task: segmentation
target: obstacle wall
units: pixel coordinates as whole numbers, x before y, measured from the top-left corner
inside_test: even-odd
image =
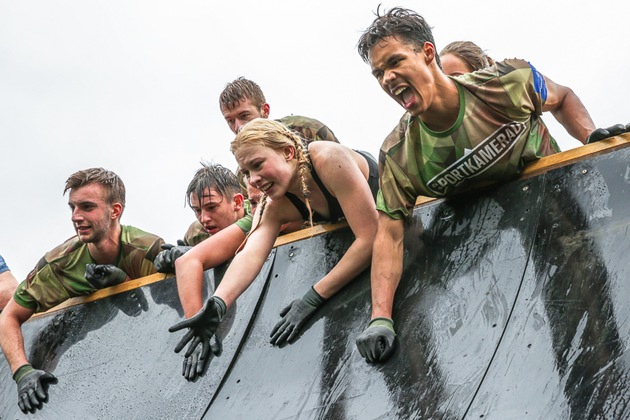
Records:
[[[43,410],[27,418],[54,419],[124,418],[128,419],[173,418],[197,419],[228,418],[282,419],[287,418],[356,419],[373,418],[627,418],[630,411],[629,363],[626,350],[630,339],[630,179],[630,148],[621,149],[520,179],[474,195],[430,202],[417,208],[406,229],[403,279],[397,293],[394,319],[398,335],[396,351],[385,365],[367,365],[360,356],[353,341],[366,325],[370,315],[369,273],[364,273],[324,305],[307,324],[299,340],[281,348],[269,345],[269,334],[285,305],[299,296],[333,267],[353,240],[350,231],[343,229],[277,246],[251,288],[238,301],[219,330],[225,348],[222,355],[211,360],[207,373],[194,383],[181,378],[182,357],[172,351],[182,334],[168,334],[168,327],[183,318],[173,278],[46,314],[27,322],[24,327],[27,355],[35,366],[54,372],[60,382],[50,387],[50,399]],[[18,409],[16,391],[6,362],[0,358],[0,419],[26,418]],[[209,271],[207,285],[211,291],[216,278]]]

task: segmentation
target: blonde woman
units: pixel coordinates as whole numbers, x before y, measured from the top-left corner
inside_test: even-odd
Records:
[[[194,352],[198,344],[202,344],[201,359],[206,359],[210,348],[209,343],[226,311],[254,280],[270,252],[283,224],[303,220],[311,223],[319,221],[336,221],[345,217],[356,238],[337,265],[301,297],[281,311],[281,319],[271,332],[271,344],[278,345],[295,340],[300,329],[310,316],[327,300],[369,266],[377,224],[377,215],[374,198],[378,189],[378,170],[376,161],[368,153],[356,151],[334,142],[313,142],[305,148],[299,136],[279,122],[259,118],[247,123],[237,135],[230,148],[249,183],[266,194],[255,212],[252,229],[241,250],[236,254],[215,293],[195,316],[171,327],[170,332],[190,328],[175,350],[179,351],[190,342],[186,357]],[[203,273],[191,263],[190,267],[177,265],[177,277],[199,277]]]

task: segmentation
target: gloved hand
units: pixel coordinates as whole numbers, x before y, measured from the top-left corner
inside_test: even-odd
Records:
[[[56,384],[58,381],[56,377],[50,373],[42,370],[36,370],[29,364],[25,364],[17,369],[13,376],[13,378],[17,384],[18,392],[18,406],[25,415],[27,412],[34,413],[37,409],[41,409],[44,402],[48,401],[48,388],[49,384]]]
[[[157,271],[161,273],[175,273],[175,260],[190,250],[193,246],[187,246],[183,240],[177,240],[177,246],[170,244],[165,244],[161,245],[162,251],[158,254],[154,260],[154,265]]]
[[[203,357],[203,345],[201,348],[197,346],[189,357],[184,358],[182,369],[182,375],[189,381],[193,381],[205,372],[210,358],[208,357]],[[220,356],[222,352],[222,344],[218,339],[216,335],[214,335],[214,342],[210,344],[210,351],[216,356]]]
[[[615,136],[622,134],[626,132],[630,132],[630,124],[625,125],[621,124],[617,124],[606,128],[598,128],[592,132],[590,134],[587,138],[585,144],[589,144],[607,138]]]
[[[85,279],[96,289],[100,289],[122,283],[127,278],[127,274],[119,268],[113,265],[107,265],[87,264],[86,267]]]
[[[190,343],[184,357],[188,358],[192,356],[199,344],[201,344],[201,350],[197,358],[196,364],[203,367],[207,360],[211,349],[210,340],[214,336],[217,329],[227,310],[225,302],[219,296],[212,296],[207,301],[203,308],[195,315],[170,327],[168,332],[175,332],[185,328],[189,329],[177,345],[175,349],[176,354],[180,352],[186,344]],[[220,353],[221,347],[220,341],[216,339],[218,345],[213,347]],[[186,369],[182,372],[186,377]]]
[[[294,300],[280,312],[281,320],[275,326],[271,332],[270,336],[271,338],[270,343],[273,345],[281,345],[286,342],[291,342],[296,339],[301,328],[312,315],[325,301],[315,290],[312,286],[302,298]]]
[[[372,320],[368,326],[356,339],[356,344],[361,355],[365,358],[368,363],[384,362],[389,358],[394,348],[395,333],[393,320],[383,317],[377,317]]]

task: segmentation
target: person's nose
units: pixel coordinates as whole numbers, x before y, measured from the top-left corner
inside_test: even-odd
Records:
[[[255,188],[258,189],[259,185],[257,184],[260,182],[261,178],[256,172],[251,172],[250,171],[248,180],[250,185]]]
[[[78,209],[76,208],[72,210],[71,220],[76,223],[81,221],[85,219],[84,218],[81,211]]]
[[[241,120],[242,119],[237,119],[234,124],[234,130],[235,134],[238,134],[247,121]]]
[[[201,223],[204,224],[205,224],[211,221],[212,219],[210,212],[203,210],[201,212]]]
[[[382,87],[386,90],[389,91],[391,88],[392,83],[396,80],[396,75],[394,71],[389,70],[385,70],[381,83]]]

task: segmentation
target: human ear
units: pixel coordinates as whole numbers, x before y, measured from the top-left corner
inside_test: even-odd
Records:
[[[233,197],[234,209],[236,211],[240,210],[243,206],[244,201],[244,197],[243,194],[239,193],[235,193]]]
[[[425,55],[425,59],[427,64],[428,64],[435,59],[435,46],[430,42],[426,41],[423,45],[423,51]]]
[[[295,147],[293,146],[284,146],[282,150],[282,153],[285,158],[287,161],[293,159],[295,156]]]
[[[119,218],[122,212],[123,208],[122,204],[117,202],[111,205],[112,210],[110,216],[111,219],[113,220]]]
[[[270,111],[270,106],[268,103],[264,103],[261,109],[261,114],[262,118],[268,118]]]

